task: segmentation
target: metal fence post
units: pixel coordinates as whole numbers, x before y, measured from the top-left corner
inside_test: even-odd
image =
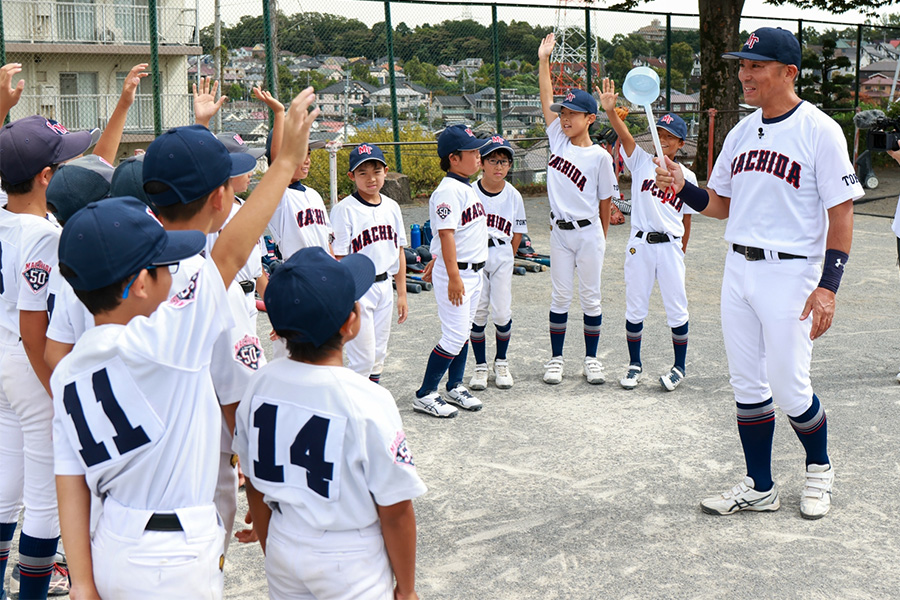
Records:
[[[500,74],[499,45],[498,19],[497,16],[497,6],[495,3],[492,7],[492,35],[494,74],[495,104],[495,108],[497,131],[497,135],[504,135],[502,127],[502,108]]]
[[[798,23],[798,40],[801,47],[801,54],[803,47],[803,20],[799,18]],[[802,81],[802,59],[801,64],[800,72],[797,78],[798,91],[798,95],[802,95],[803,88]]]
[[[400,143],[400,135],[396,91],[396,80],[394,63],[393,40],[393,35],[390,8],[390,0],[385,0],[385,18],[386,36],[388,55],[388,63],[390,83],[393,137],[395,143]],[[394,146],[394,152],[397,172],[402,173],[402,169],[401,150],[399,144]]]
[[[857,30],[856,64],[855,89],[854,109],[859,107],[860,81],[861,57],[862,33],[862,29],[863,25],[858,25]]]
[[[159,60],[159,46],[158,15],[157,0],[148,0],[151,66],[150,64],[152,85],[153,91],[153,107],[154,133],[158,138],[162,133],[161,79]]]
[[[278,97],[277,76],[277,62],[275,54],[274,25],[273,20],[277,18],[277,14],[272,14],[276,9],[274,0],[262,0],[263,8],[264,30],[264,38],[266,57],[266,78],[267,86],[270,92],[274,97]],[[269,114],[269,122],[270,130],[274,123],[274,114],[270,109]],[[289,104],[290,99],[285,99],[285,103]]]
[[[592,71],[593,67],[592,58],[592,44],[590,8],[586,7],[585,10],[585,52],[587,69],[586,70],[586,91],[591,94],[593,89],[592,80]]]
[[[214,48],[213,52],[216,68],[216,76],[219,82],[221,94],[225,94],[224,83],[224,67],[222,61],[221,17],[221,0],[215,0],[214,5]],[[213,127],[216,133],[221,133],[222,127],[222,111],[220,110],[215,114]],[[197,71],[201,76],[201,57],[197,57]]]
[[[672,86],[671,73],[671,48],[672,44],[671,31],[671,14],[667,14],[666,17],[666,111],[671,112],[671,90]],[[654,126],[651,123],[650,126]]]
[[[6,64],[5,37],[3,22],[3,10],[1,5],[0,8],[0,65]],[[8,123],[10,120],[8,113],[3,123]]]

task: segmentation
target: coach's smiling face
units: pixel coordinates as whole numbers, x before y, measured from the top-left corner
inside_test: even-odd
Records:
[[[741,83],[745,102],[752,106],[765,108],[768,103],[780,101],[785,95],[791,94],[797,72],[795,65],[787,65],[774,61],[761,61],[740,59],[739,78]]]

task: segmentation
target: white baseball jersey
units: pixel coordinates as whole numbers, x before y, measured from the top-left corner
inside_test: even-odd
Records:
[[[619,196],[618,186],[613,170],[612,158],[606,150],[595,144],[588,147],[575,146],[562,130],[559,118],[555,120],[547,129],[551,152],[547,169],[547,186],[552,216],[552,220],[576,221],[586,219],[597,219],[599,211],[598,204],[599,200]]]
[[[214,344],[221,333],[232,326],[225,287],[214,263],[208,260],[190,279],[190,285],[161,305],[150,317],[135,317],[126,325],[105,325],[88,330],[75,345],[73,351],[60,361],[51,378],[55,409],[53,442],[56,475],[84,475],[93,494],[110,498],[132,509],[165,510],[211,504],[216,484],[221,414],[208,372]]]
[[[238,272],[235,278],[236,282],[247,281],[256,282],[257,278],[261,276],[263,272],[261,259],[263,255],[262,247],[265,243],[261,238],[257,245],[252,249],[247,261]],[[228,217],[220,230],[216,232],[207,235],[207,254],[211,251],[222,230],[234,217],[241,207],[238,203],[233,203]]]
[[[898,203],[892,223],[892,230],[898,238],[900,235],[900,199],[898,199]]]
[[[254,378],[237,411],[234,449],[254,487],[264,494],[267,504],[277,503],[284,518],[297,520],[314,529],[336,531],[362,529],[378,521],[376,505],[388,506],[420,496],[427,489],[417,474],[395,402],[390,392],[344,367],[320,366],[285,359],[274,360]]]
[[[94,317],[77,297],[73,289],[56,268],[51,272],[48,295],[48,304],[47,308],[50,315],[50,320],[47,331],[47,338],[63,344],[74,344],[86,330],[94,327]]]
[[[17,343],[20,336],[18,311],[47,311],[50,274],[56,269],[58,260],[57,253],[60,229],[44,218],[28,214],[16,214],[0,209],[0,270],[0,336],[0,340],[9,345]]]
[[[458,262],[477,263],[486,261],[488,249],[487,242],[487,228],[485,208],[466,178],[448,172],[431,196],[429,202],[429,213],[432,229],[434,233],[430,247],[432,255],[440,261],[443,261],[439,231],[449,229],[455,230],[454,237]]]
[[[505,242],[511,242],[514,233],[527,233],[527,220],[522,196],[514,186],[506,182],[503,189],[499,193],[491,194],[484,190],[479,179],[473,189],[483,205],[486,213],[486,220],[488,236],[496,240],[501,240]]]
[[[333,249],[336,255],[344,256],[361,252],[374,262],[376,274],[386,273],[390,275],[396,274],[399,269],[399,252],[407,243],[404,225],[399,205],[392,199],[382,194],[380,204],[370,204],[355,193],[340,201],[332,210],[331,221],[334,232]]]
[[[631,156],[627,156],[624,147],[620,147],[620,154],[632,175],[631,220],[632,229],[648,232],[666,232],[674,237],[682,237],[684,233],[683,215],[696,213],[675,195],[658,188],[655,183],[656,167],[652,160],[654,157],[636,145]],[[681,168],[686,180],[697,185],[696,175],[682,164]]]
[[[299,182],[295,182],[287,188],[269,224],[269,229],[285,260],[302,248],[318,246],[328,250],[333,234],[330,219],[321,196],[313,189],[305,187]]]
[[[731,198],[724,238],[730,243],[810,257],[824,257],[828,209],[848,200],[854,200],[865,195],[847,155],[847,145],[840,127],[833,119],[805,100],[789,113],[775,119],[764,119],[761,109],[739,122],[727,135],[708,184],[719,196]]]

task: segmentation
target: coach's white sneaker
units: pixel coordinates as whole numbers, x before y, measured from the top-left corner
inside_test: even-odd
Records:
[[[440,418],[451,418],[457,416],[458,410],[454,407],[449,405],[443,399],[438,392],[433,392],[421,398],[416,397],[413,401],[413,407],[414,411],[423,413]]]
[[[660,384],[668,391],[674,391],[684,379],[685,375],[678,367],[673,366],[668,373],[660,377]]]
[[[806,471],[806,483],[802,492],[800,509],[802,517],[809,519],[819,519],[829,512],[831,504],[831,499],[834,476],[834,471],[831,465],[809,464]]]
[[[705,499],[701,501],[701,508],[704,513],[715,515],[729,515],[743,510],[756,511],[774,511],[780,509],[780,501],[778,495],[777,488],[774,484],[771,490],[760,492],[754,489],[754,482],[751,477],[745,476],[744,480],[729,491],[724,492],[718,496]]]
[[[509,370],[508,361],[506,360],[495,360],[494,365],[495,385],[500,389],[510,389],[513,385],[513,378]]]
[[[480,411],[483,407],[482,402],[474,396],[461,383],[453,389],[448,392],[448,401],[463,409],[471,411]]]
[[[583,369],[583,374],[589,384],[602,384],[606,381],[601,362],[596,357],[586,356],[584,360]]]
[[[558,384],[562,382],[564,361],[560,355],[558,357],[553,357],[544,365],[545,371],[543,377],[543,382],[550,384]]]
[[[489,371],[488,366],[485,362],[481,364],[476,364],[473,375],[470,380],[469,387],[474,390],[486,390],[488,383],[488,377]]]
[[[639,365],[630,365],[626,374],[620,381],[621,387],[628,390],[634,389],[642,377],[642,367]]]

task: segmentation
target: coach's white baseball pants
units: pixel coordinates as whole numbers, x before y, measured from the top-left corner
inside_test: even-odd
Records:
[[[348,368],[365,377],[382,372],[386,356],[394,305],[393,276],[386,280],[374,283],[359,301],[361,321],[359,335],[344,345]]]
[[[776,257],[768,260],[750,261],[729,249],[726,259],[721,296],[722,326],[732,385],[737,403],[742,404],[760,403],[770,398],[789,416],[799,416],[811,406],[813,392],[809,374],[813,343],[810,339],[812,316],[803,321],[799,319],[808,297],[816,287],[821,275],[821,265],[817,262],[804,259],[781,260]]]
[[[366,528],[346,531],[326,531],[310,529],[301,523],[295,522],[278,511],[273,511],[268,533],[265,565],[270,600],[393,600],[393,576],[383,539],[380,522]]]
[[[52,433],[53,403],[33,370],[21,342],[13,346],[3,346],[0,361],[0,461],[0,523],[17,522],[23,499],[25,508],[23,531],[31,537],[50,539],[60,535],[55,484]]]
[[[184,531],[145,531],[145,527],[153,511],[132,509],[122,505],[108,497],[104,503],[104,509],[91,543],[95,584],[101,598],[126,598],[130,600],[158,600],[164,598],[186,598],[206,600],[222,599],[224,582],[222,569],[224,532],[214,504],[175,510]]]
[[[626,319],[634,324],[645,321],[649,311],[649,302],[654,283],[658,281],[664,307],[666,312],[668,327],[673,328],[678,327],[689,321],[687,299],[685,289],[685,275],[684,254],[681,247],[681,238],[669,238],[674,241],[652,244],[648,243],[645,239],[636,237],[637,230],[633,228],[626,249],[624,268],[626,291]]]
[[[482,287],[474,319],[476,325],[483,326],[487,324],[489,309],[495,325],[504,326],[511,320],[512,314],[511,308],[512,296],[511,291],[514,261],[513,251],[510,243],[489,247],[488,259],[482,273]]]
[[[559,314],[568,312],[573,296],[573,284],[576,267],[578,272],[580,301],[583,313],[589,316],[597,316],[602,314],[601,298],[601,273],[605,250],[605,239],[601,223],[597,219],[590,226],[571,230],[562,230],[554,224],[551,231],[550,245],[552,294],[550,311]]]
[[[472,323],[474,319],[482,286],[482,280],[481,273],[468,269],[459,271],[464,285],[464,290],[463,300],[460,306],[453,305],[448,298],[449,277],[443,260],[439,258],[436,262],[432,272],[433,289],[437,305],[442,334],[439,344],[445,351],[453,355],[457,355],[468,340]]]

